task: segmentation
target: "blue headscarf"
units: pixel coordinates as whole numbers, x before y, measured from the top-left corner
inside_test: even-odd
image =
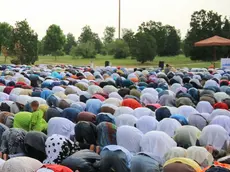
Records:
[[[89,112],[90,112],[96,115],[99,113],[100,113],[101,105],[102,107],[102,102],[100,100],[96,99],[89,99],[88,101],[87,99],[86,106],[86,111]]]
[[[188,125],[188,121],[187,120],[184,116],[180,115],[173,115],[169,118],[175,119],[179,122],[180,122],[181,125]]]
[[[113,124],[115,124],[115,118],[112,114],[108,113],[99,113],[96,117],[96,123],[97,125],[101,123],[102,122],[109,122]]]
[[[77,121],[77,117],[78,115],[81,111],[81,109],[71,108],[67,108],[63,110],[61,114],[61,116],[68,119],[73,122],[76,122]]]
[[[50,90],[43,90],[41,93],[41,98],[45,99],[46,100],[49,96],[53,94],[54,93]]]

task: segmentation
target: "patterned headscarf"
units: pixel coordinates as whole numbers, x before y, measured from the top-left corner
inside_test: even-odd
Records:
[[[48,137],[45,143],[45,149],[47,157],[47,158],[44,162],[44,164],[60,164],[64,159],[68,157],[74,153],[78,150],[80,150],[79,146],[73,143],[72,141],[65,137],[60,135],[55,134],[49,137]]]
[[[98,142],[99,146],[104,147],[108,145],[116,144],[116,135],[117,129],[116,125],[113,124],[108,122],[103,122],[101,123],[97,126],[97,128]]]

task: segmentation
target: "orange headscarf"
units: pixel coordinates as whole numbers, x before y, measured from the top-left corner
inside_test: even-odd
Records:
[[[129,98],[124,100],[123,99],[122,106],[126,106],[131,108],[134,109],[141,107],[143,106],[139,103],[139,102],[134,99]]]

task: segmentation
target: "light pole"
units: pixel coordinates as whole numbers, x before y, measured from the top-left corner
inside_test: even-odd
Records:
[[[118,21],[118,37],[120,40],[121,36],[121,0],[117,0],[119,1],[119,8]]]

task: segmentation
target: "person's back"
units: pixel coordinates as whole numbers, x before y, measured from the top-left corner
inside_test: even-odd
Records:
[[[23,129],[27,131],[29,131],[29,127],[31,119],[31,115],[33,115],[29,112],[20,112],[16,114],[15,113],[14,119],[13,128],[19,128]]]

